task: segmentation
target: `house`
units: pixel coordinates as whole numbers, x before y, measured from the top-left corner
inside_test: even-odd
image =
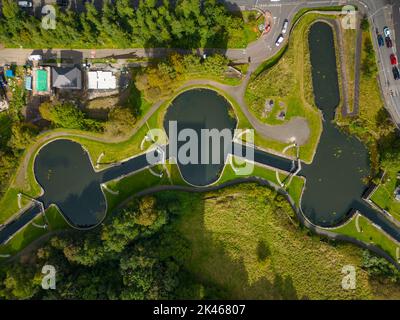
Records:
[[[54,88],[63,89],[78,90],[82,89],[82,75],[81,70],[76,67],[71,68],[69,67],[52,67],[52,87]]]
[[[117,80],[115,76],[113,75],[111,71],[90,71],[87,73],[88,85],[88,89],[93,90],[106,90],[104,89],[112,90],[117,88]]]

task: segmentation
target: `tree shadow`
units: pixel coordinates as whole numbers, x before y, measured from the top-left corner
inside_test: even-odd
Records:
[[[207,228],[205,224],[205,195],[201,194],[191,195],[190,200],[181,192],[167,191],[155,194],[157,201],[167,208],[171,215],[171,221],[164,230],[159,246],[165,255],[169,255],[184,267],[180,272],[180,286],[177,292],[177,299],[268,299],[293,300],[298,299],[297,291],[290,275],[283,275],[273,271],[273,278],[269,279],[264,275],[255,280],[251,280],[243,257],[234,258],[222,241],[218,240],[218,235]],[[258,261],[266,261],[271,253],[269,245],[259,238],[256,252],[253,253]],[[193,205],[192,210],[182,209],[181,202],[190,201]],[[186,219],[191,221],[182,225],[181,221]],[[212,266],[207,266],[208,262],[204,260],[205,255]]]

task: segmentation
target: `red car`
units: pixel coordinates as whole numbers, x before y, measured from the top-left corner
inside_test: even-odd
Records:
[[[391,54],[390,56],[390,60],[392,65],[397,65],[398,61],[396,56],[395,54]]]

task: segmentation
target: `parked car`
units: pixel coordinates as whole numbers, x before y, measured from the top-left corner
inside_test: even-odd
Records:
[[[377,38],[379,47],[383,47],[385,44],[385,42],[383,36],[380,34],[378,34]]]
[[[282,34],[286,34],[288,27],[288,21],[289,20],[285,19],[283,24],[282,33]]]
[[[398,62],[397,58],[395,54],[391,54],[390,56],[390,60],[392,65],[397,65],[398,63]]]
[[[385,37],[390,37],[391,35],[390,29],[386,26],[383,28],[383,30]]]
[[[18,1],[18,6],[22,8],[31,8],[33,5],[31,1]]]
[[[275,43],[275,44],[277,47],[280,46],[281,43],[283,42],[284,38],[282,34],[280,34]]]
[[[57,5],[61,7],[67,7],[69,4],[69,0],[57,0]]]
[[[387,48],[391,48],[393,46],[392,41],[390,37],[386,37],[385,40]]]
[[[394,66],[392,69],[393,75],[395,80],[396,80],[400,79],[400,73],[398,68],[396,67],[398,66]]]

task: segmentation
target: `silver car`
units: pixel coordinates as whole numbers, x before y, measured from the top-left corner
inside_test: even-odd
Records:
[[[282,33],[282,34],[286,34],[288,27],[288,21],[289,20],[285,19],[283,24]]]
[[[18,6],[22,8],[29,8],[33,6],[31,5],[33,5],[31,1],[18,1]]]

